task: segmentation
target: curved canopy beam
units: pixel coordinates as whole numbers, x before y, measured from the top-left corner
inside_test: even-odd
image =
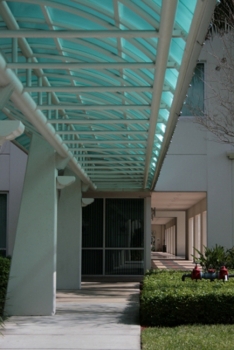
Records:
[[[10,94],[1,105],[0,120],[14,119],[25,124],[25,132],[14,141],[25,151],[29,150],[31,133],[36,133],[45,138],[62,158],[69,159],[68,165],[85,186],[102,191],[120,190],[150,191],[154,188],[196,63],[203,41],[217,0],[161,0],[142,1],[128,0],[104,1],[69,0],[65,1],[57,0],[7,0],[0,3],[0,86],[13,85]]]

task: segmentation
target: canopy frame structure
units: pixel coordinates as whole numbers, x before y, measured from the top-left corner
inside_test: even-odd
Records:
[[[9,0],[0,2],[0,89],[10,85],[12,92],[10,99],[5,102],[0,113],[0,120],[17,120],[25,124],[25,132],[14,141],[28,153],[32,134],[36,134],[48,141],[61,157],[69,159],[68,166],[90,190],[105,191],[152,191],[157,181],[164,158],[168,149],[207,30],[217,0],[204,1],[200,0],[112,0],[94,1],[74,0],[62,1]]]

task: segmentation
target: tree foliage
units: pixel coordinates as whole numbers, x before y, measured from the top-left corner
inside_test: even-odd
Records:
[[[234,0],[221,0],[217,5],[214,12],[212,20],[212,27],[216,29],[215,30],[216,32],[222,35],[224,33],[229,30],[230,27],[233,27],[234,21]]]
[[[234,92],[234,0],[221,0],[216,7],[213,16],[206,38],[209,49],[207,51],[210,57],[210,69],[204,82],[208,93],[206,97],[206,106],[205,111],[200,111],[200,116],[196,117],[196,121],[215,135],[220,142],[234,145],[234,100],[233,96]],[[218,49],[215,48],[214,42],[219,45]],[[215,41],[215,37],[219,37],[219,41]],[[194,115],[198,115],[199,113],[194,113]]]

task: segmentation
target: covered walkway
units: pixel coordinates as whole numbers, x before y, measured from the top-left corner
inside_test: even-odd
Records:
[[[100,1],[68,0],[42,1],[28,0],[0,1],[0,120],[1,126],[0,143],[14,139],[17,146],[28,154],[28,158],[17,227],[12,234],[12,259],[5,311],[10,315],[26,316],[30,315],[39,316],[31,323],[35,326],[42,325],[33,332],[50,332],[50,328],[46,327],[46,320],[50,320],[60,348],[76,348],[80,335],[74,335],[75,345],[65,343],[63,320],[67,320],[62,305],[69,306],[69,315],[76,315],[77,302],[74,310],[70,300],[56,307],[56,289],[77,290],[81,288],[82,267],[87,262],[98,269],[97,274],[124,274],[139,267],[141,274],[151,267],[150,251],[151,229],[150,221],[151,193],[154,189],[178,119],[208,28],[216,0],[160,0],[148,1],[128,0]],[[102,332],[112,334],[108,328],[112,323],[118,325],[128,302],[124,299],[123,306],[117,303],[117,320],[114,312],[110,312],[113,322],[108,319],[109,313],[98,319],[100,309],[82,302],[81,314],[94,319],[93,330],[101,326],[97,336],[103,342]],[[104,203],[92,210],[91,223],[82,219],[82,207],[90,204],[102,198]],[[128,344],[121,335],[122,330],[129,334],[125,323],[118,336],[110,338],[118,350],[118,341]],[[84,335],[87,323],[74,326],[71,317],[72,332]],[[94,346],[99,349],[108,349],[110,345],[99,344],[93,336]],[[123,199],[120,208],[114,203],[105,199]],[[27,348],[38,347],[37,335]],[[82,233],[91,239],[83,239],[86,244],[82,250]],[[15,335],[22,328],[24,333],[27,328],[19,326]],[[42,317],[56,314],[55,319]],[[14,348],[8,341],[3,346]],[[14,195],[9,206],[14,206]],[[95,217],[100,220],[92,226]],[[134,203],[126,200],[133,199]]]
[[[70,349],[83,350],[140,350],[139,300],[139,283],[142,279],[142,277],[133,276],[128,278],[132,282],[127,281],[127,277],[118,278],[103,277],[101,278],[88,278],[87,281],[82,281],[82,290],[74,290],[58,291],[56,300],[57,304],[57,311],[55,316],[12,316],[6,321],[2,336],[0,338],[0,349],[18,349],[16,350],[36,349],[45,350],[43,349],[64,350]],[[191,261],[176,259],[168,258],[152,260],[152,268],[168,268],[177,269],[177,265],[182,269],[191,269],[193,265]]]
[[[160,252],[152,252],[151,255],[151,268],[154,269],[165,269],[186,270],[192,270],[194,267],[194,262],[191,260],[186,260],[185,257],[181,256],[176,256],[172,254],[168,253]]]
[[[10,317],[6,324],[3,332],[3,336],[0,336],[0,349],[16,349],[20,350],[33,349],[48,349],[105,350],[140,350],[140,329],[138,316],[139,312],[139,283],[135,282],[82,282],[82,290],[70,291],[59,291],[57,294],[57,312],[55,316],[20,316]]]

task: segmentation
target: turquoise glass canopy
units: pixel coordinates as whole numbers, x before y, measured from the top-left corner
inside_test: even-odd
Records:
[[[62,156],[72,158],[77,167],[77,176],[81,171],[87,183],[94,189],[102,191],[137,191],[153,189],[160,171],[192,74],[200,48],[194,51],[197,39],[205,36],[213,8],[200,0],[57,0],[37,0],[10,1],[0,1],[0,53],[1,57],[0,76],[0,86],[12,83],[12,97],[4,105],[0,114],[0,119],[19,119],[25,126],[25,132],[14,141],[24,150],[28,152],[32,135],[37,134],[47,139],[56,149],[56,145],[62,146],[65,152]],[[1,78],[1,70],[7,76],[8,80]],[[23,101],[27,96],[27,103]]]

